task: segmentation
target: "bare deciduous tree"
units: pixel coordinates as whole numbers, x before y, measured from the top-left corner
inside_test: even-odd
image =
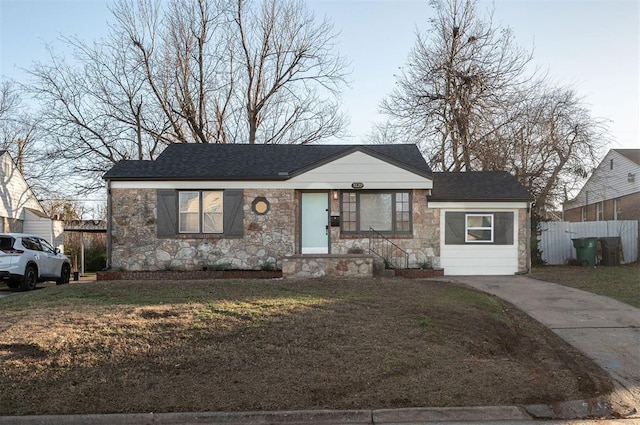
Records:
[[[41,196],[48,196],[56,190],[50,184],[54,173],[52,164],[44,159],[42,149],[37,142],[43,137],[39,123],[39,118],[26,107],[23,101],[21,88],[17,83],[7,80],[0,83],[0,149],[8,151],[15,162],[20,173],[28,182],[33,190]]]
[[[239,82],[245,94],[243,100],[246,110],[249,143],[312,143],[340,133],[345,123],[344,118],[339,112],[339,103],[327,99],[336,97],[345,81],[346,62],[335,53],[335,35],[332,25],[325,19],[317,24],[314,17],[300,0],[266,0],[258,7],[250,7],[251,1],[237,0],[234,19],[239,37],[240,52],[243,77]]]
[[[537,85],[535,93],[524,92],[520,101],[510,106],[516,109],[514,120],[503,126],[496,132],[496,142],[491,146],[492,152],[486,156],[487,160],[483,165],[483,169],[506,169],[513,173],[519,180],[535,197],[534,211],[544,216],[546,211],[557,207],[557,203],[566,197],[566,193],[574,190],[596,164],[602,149],[609,141],[606,123],[591,116],[589,109],[572,88],[556,88]]]
[[[431,0],[437,16],[430,20],[430,30],[425,34],[419,34],[406,64],[397,77],[397,86],[380,107],[389,119],[375,130],[372,139],[379,142],[409,141],[418,143],[434,169],[443,171],[506,170],[516,175],[521,183],[536,197],[536,209],[542,211],[558,199],[563,187],[593,165],[600,146],[605,142],[606,128],[602,122],[592,118],[587,107],[571,88],[550,88],[543,77],[536,76],[536,70],[529,70],[532,54],[516,45],[510,29],[495,28],[490,17],[482,18],[477,10],[477,0]]]
[[[46,150],[51,161],[63,161],[70,176],[74,176],[86,192],[101,187],[100,174],[121,159],[153,159],[168,143],[311,143],[341,134],[346,121],[339,111],[338,93],[346,83],[346,62],[335,51],[335,32],[327,20],[317,21],[301,0],[172,0],[166,3],[149,0],[117,0],[112,9],[114,19],[108,38],[90,43],[74,38],[64,38],[60,41],[74,52],[74,61],[68,61],[52,50],[49,62],[36,65],[29,71],[35,82],[27,88],[42,107],[42,128],[46,137]]]

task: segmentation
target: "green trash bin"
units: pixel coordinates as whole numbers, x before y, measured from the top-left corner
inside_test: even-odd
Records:
[[[590,238],[578,238],[572,239],[574,248],[576,249],[577,259],[578,263],[583,266],[596,266],[596,247],[598,238],[592,237]]]

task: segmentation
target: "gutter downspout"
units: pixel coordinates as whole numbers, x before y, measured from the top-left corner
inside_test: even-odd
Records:
[[[532,230],[531,226],[532,212],[531,203],[529,202],[527,206],[527,226],[526,235],[527,243],[526,247],[527,253],[527,268],[526,272],[529,273],[531,272],[532,262],[531,257],[532,251],[531,253]]]
[[[106,222],[107,226],[106,245],[107,257],[106,266],[106,270],[110,270],[112,266],[112,207],[111,188],[111,184],[110,180],[107,180],[107,218]]]

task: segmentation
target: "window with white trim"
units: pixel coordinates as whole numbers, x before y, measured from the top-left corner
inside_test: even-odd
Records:
[[[179,233],[223,233],[223,191],[181,191],[179,194]]]
[[[465,242],[470,243],[492,243],[494,238],[493,214],[465,214]]]

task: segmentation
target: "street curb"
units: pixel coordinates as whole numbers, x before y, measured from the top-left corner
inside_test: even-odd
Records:
[[[524,409],[514,406],[488,406],[484,407],[463,407],[441,408],[411,408],[373,410],[373,424],[404,424],[438,422],[460,422],[471,421],[475,422],[488,421],[510,421],[531,420],[532,418]]]
[[[470,421],[527,420],[532,419],[523,408],[512,406],[492,406],[490,407],[429,408],[386,409],[372,410],[323,410],[256,412],[199,412],[165,413],[111,414],[28,416],[10,416],[0,417],[0,425],[203,425],[239,425],[294,424],[335,425],[340,424],[353,425],[426,423],[435,421],[458,422]]]
[[[526,412],[534,418],[542,420],[573,419],[602,418],[609,418],[617,416],[609,403],[601,399],[590,399],[586,400],[575,400],[571,401],[554,403],[549,405],[544,404],[532,405],[528,405],[523,407]]]
[[[66,415],[0,416],[0,425],[204,425],[262,425],[273,424],[296,425],[370,425],[374,424],[393,425],[401,425],[439,423],[477,423],[497,421],[508,421],[513,422],[539,420],[571,420],[624,417],[630,418],[635,416],[620,415],[608,402],[600,398],[595,399],[577,400],[554,403],[549,405],[543,404],[516,406],[440,407],[357,410],[309,410],[234,412],[198,412],[106,414]]]

